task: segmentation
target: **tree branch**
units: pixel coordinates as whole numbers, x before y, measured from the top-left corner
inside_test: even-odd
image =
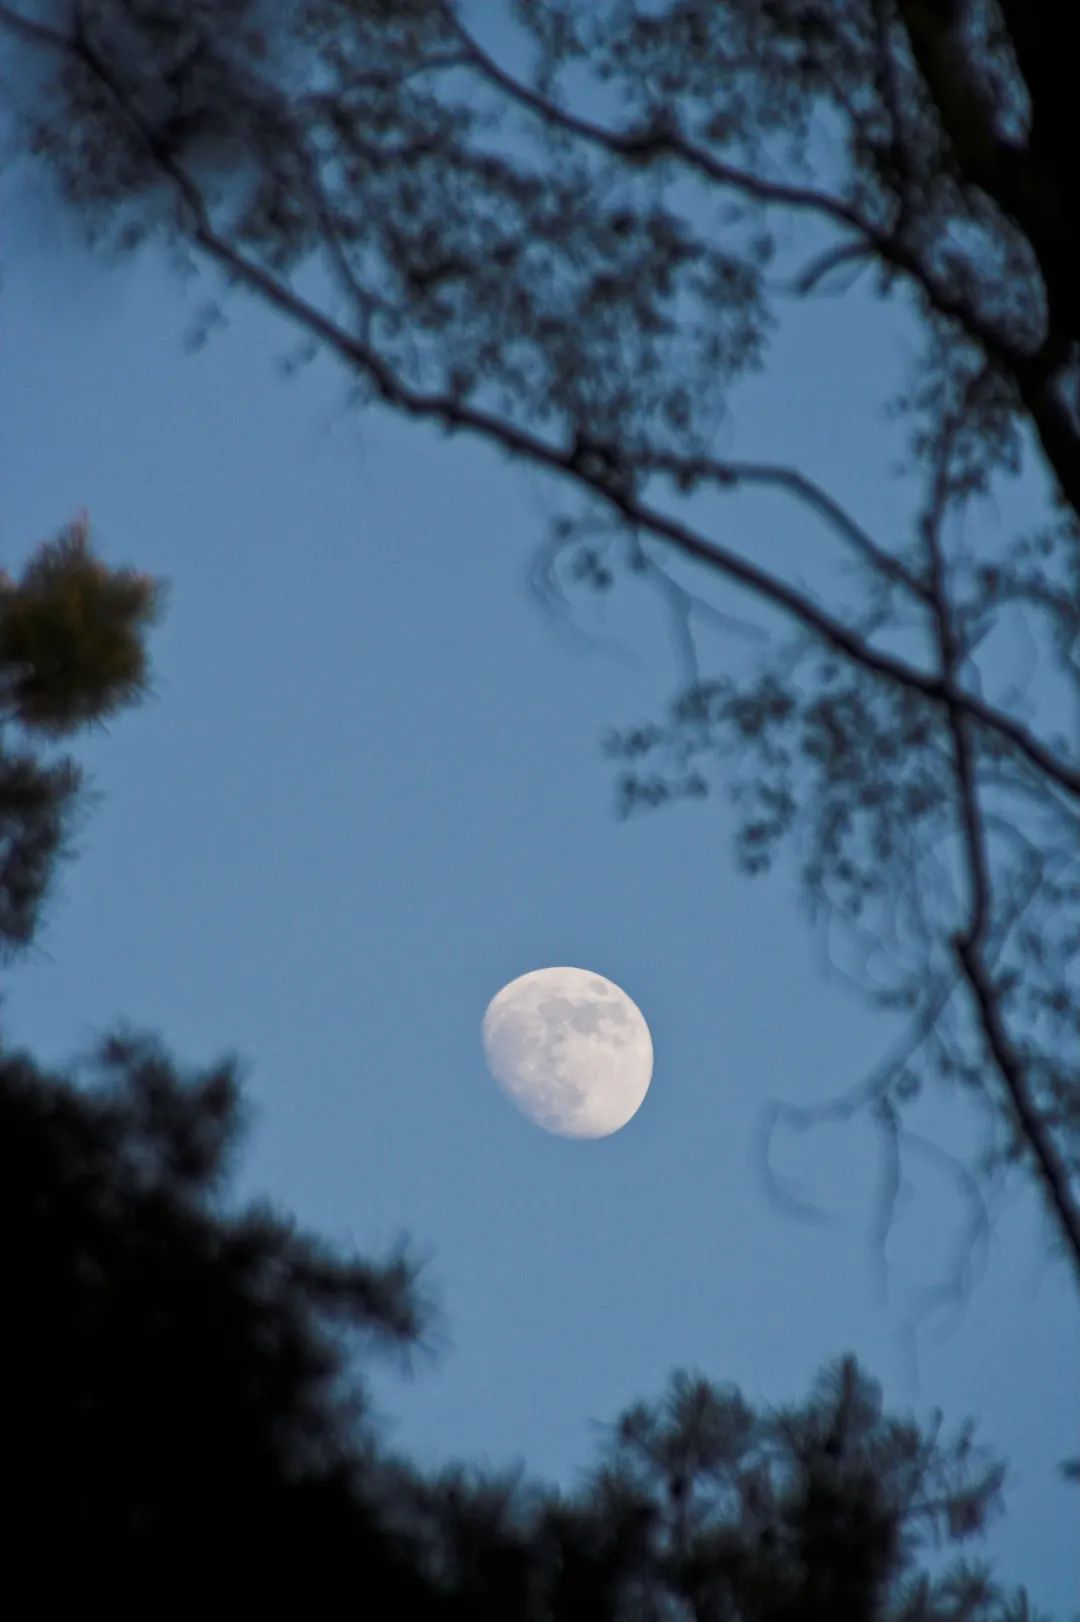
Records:
[[[628,131],[613,130],[557,106],[498,65],[459,20],[449,0],[437,0],[441,10],[479,74],[540,119],[624,159],[639,162],[666,157],[675,158],[717,184],[732,188],[761,203],[811,211],[865,235],[869,228],[856,209],[837,196],[812,187],[793,186],[775,182],[718,159],[706,149],[688,140],[670,121]]]
[[[835,244],[818,254],[805,266],[794,281],[794,291],[800,296],[805,296],[813,292],[820,282],[834,270],[847,263],[855,262],[864,264],[873,257],[874,249],[866,242],[859,240],[849,240]]]
[[[757,594],[870,674],[884,677],[938,705],[959,702],[967,715],[1008,743],[1067,794],[1080,800],[1080,769],[1060,759],[1017,720],[993,708],[975,694],[962,691],[900,659],[880,651],[784,581],[638,499],[626,481],[584,453],[579,440],[569,447],[555,446],[508,421],[445,392],[422,392],[403,382],[374,347],[343,330],[333,320],[221,236],[213,226],[196,183],[129,106],[109,71],[85,40],[67,44],[99,78],[136,129],[189,212],[193,239],[226,272],[323,342],[372,383],[381,400],[410,416],[439,422],[449,431],[470,429],[508,453],[573,479],[620,512],[632,525],[650,531],[687,556],[706,563]]]
[[[1080,1278],[1080,1213],[1072,1196],[1068,1172],[1055,1146],[1042,1116],[1030,1096],[1022,1065],[1010,1040],[1001,1015],[997,994],[987,974],[975,941],[964,930],[953,937],[953,946],[973,996],[986,1044],[1008,1093],[1018,1131],[1031,1150],[1037,1170],[1076,1273]]]
[[[677,484],[708,482],[729,489],[745,484],[776,488],[790,493],[816,513],[871,566],[926,604],[930,602],[929,588],[893,555],[877,544],[869,534],[839,502],[813,480],[799,470],[776,464],[718,460],[704,457],[680,457],[657,452],[645,452],[637,460],[642,467],[668,475]]]
[[[868,674],[888,681],[944,711],[950,733],[968,885],[968,919],[950,943],[974,1002],[983,1041],[1004,1087],[1017,1132],[1027,1148],[1075,1269],[1080,1277],[1080,1212],[1049,1125],[1034,1101],[1021,1055],[1010,1037],[985,958],[993,902],[985,826],[979,802],[974,742],[980,727],[1010,747],[1052,787],[1080,802],[1080,767],[1061,758],[1023,724],[959,685],[964,653],[952,625],[940,532],[948,505],[953,423],[942,438],[930,501],[923,522],[929,574],[916,574],[878,544],[834,498],[795,468],[652,452],[602,455],[598,446],[554,444],[447,391],[413,388],[371,341],[367,320],[371,298],[355,279],[313,163],[308,163],[307,178],[331,265],[359,317],[361,335],[350,333],[216,230],[198,184],[127,100],[122,87],[77,20],[74,36],[67,36],[0,3],[0,25],[33,44],[66,53],[97,77],[173,189],[191,238],[221,270],[322,342],[394,409],[453,431],[463,429],[586,490],[634,529],[646,532],[750,591]],[[492,86],[545,122],[631,163],[672,158],[710,181],[761,204],[809,212],[848,233],[803,273],[808,287],[835,264],[870,255],[907,277],[937,315],[955,323],[1000,375],[1013,382],[1067,502],[1080,515],[1080,436],[1056,390],[1048,351],[1027,352],[981,315],[969,297],[935,274],[895,229],[882,229],[843,198],[813,187],[783,185],[722,161],[687,137],[672,118],[634,130],[616,131],[558,107],[502,69],[467,32],[446,0],[439,5],[463,50],[442,62],[468,63]],[[811,508],[870,566],[929,606],[935,618],[940,667],[931,673],[882,651],[793,586],[640,498],[637,475],[660,472],[685,489],[700,481],[726,488],[752,484],[786,491]],[[970,161],[972,183],[991,185],[985,139]],[[932,99],[944,94],[933,63],[925,70]],[[913,5],[901,0],[905,18]]]
[[[220,235],[213,226],[195,181],[131,107],[109,70],[84,35],[71,39],[34,23],[26,27],[35,36],[75,57],[95,74],[142,139],[189,214],[193,240],[231,276],[329,346],[348,365],[367,377],[382,400],[409,415],[439,422],[449,431],[469,429],[510,454],[571,478],[608,503],[632,525],[649,531],[687,556],[703,562],[752,591],[867,672],[892,681],[938,706],[959,703],[965,715],[1004,740],[1069,797],[1080,799],[1080,769],[1063,760],[1018,721],[935,675],[876,649],[789,584],[638,499],[627,481],[583,454],[579,442],[568,448],[551,444],[508,421],[445,392],[426,393],[406,385],[373,346],[352,335]],[[921,595],[923,590],[901,566],[873,544],[828,496],[795,471],[733,464],[742,479],[758,478],[797,490],[873,561]],[[696,162],[699,156],[717,180],[743,187],[764,200],[827,210],[863,231],[869,229],[849,207],[824,194],[761,182],[665,136],[661,145]],[[582,120],[570,120],[583,133],[623,151],[627,141]],[[0,5],[0,23],[23,24],[5,5]],[[527,100],[546,110],[549,104],[519,86]],[[458,34],[469,41],[454,16],[447,12]],[[719,483],[732,481],[723,471],[714,473]],[[701,461],[702,476],[710,477],[710,463]],[[1080,471],[1077,467],[1077,504],[1080,511]],[[558,120],[571,117],[549,109]]]
[[[966,927],[953,936],[953,947],[973,995],[983,1036],[1007,1094],[1018,1131],[1033,1157],[1037,1172],[1080,1281],[1080,1212],[1073,1198],[1067,1168],[1058,1151],[1046,1122],[1032,1098],[1022,1062],[1009,1037],[997,994],[991,983],[982,951],[991,922],[991,880],[968,721],[955,689],[955,674],[961,651],[953,629],[946,588],[941,531],[949,500],[949,467],[955,435],[960,425],[958,416],[947,422],[937,450],[936,466],[930,502],[922,526],[928,553],[945,701],[953,743],[962,835],[968,872],[969,910]]]
[[[855,233],[855,240],[841,243],[831,252],[840,261],[869,254],[903,275],[924,295],[933,311],[957,324],[998,368],[1015,380],[1022,402],[1031,416],[1046,458],[1073,510],[1080,514],[1080,447],[1066,411],[1055,396],[1049,381],[1050,356],[1028,353],[980,315],[969,299],[949,289],[904,241],[899,228],[883,229],[842,198],[816,188],[783,185],[722,161],[688,139],[670,123],[634,131],[615,131],[557,106],[499,66],[460,22],[449,0],[440,0],[440,8],[480,75],[543,121],[632,162],[670,156],[710,180],[763,204],[806,211]]]
[[[45,25],[24,17],[10,8],[7,4],[0,4],[0,21],[21,37],[37,44],[45,44],[54,49],[70,50],[71,44],[69,39]]]

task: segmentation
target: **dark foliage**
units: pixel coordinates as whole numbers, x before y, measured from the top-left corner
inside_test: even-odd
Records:
[[[230,1208],[225,1185],[242,1118],[233,1063],[185,1077],[153,1038],[121,1032],[106,1037],[71,1075],[52,1074],[12,1048],[0,1053],[0,1276],[3,1280],[4,1598],[14,1616],[68,1618],[102,1610],[112,1618],[354,1616],[441,1622],[641,1622],[680,1617],[753,1622],[952,1621],[945,1589],[910,1584],[912,1561],[928,1530],[959,1541],[979,1531],[997,1499],[1002,1471],[973,1454],[969,1432],[952,1445],[883,1417],[877,1392],[849,1359],[825,1378],[807,1408],[764,1415],[702,1381],[678,1376],[665,1403],[623,1415],[599,1472],[572,1498],[459,1470],[432,1480],[386,1454],[367,1411],[361,1361],[374,1350],[415,1346],[426,1320],[406,1256],[380,1264],[343,1256],[268,1207]],[[52,732],[53,679],[70,715],[92,716],[134,696],[130,672],[146,669],[140,625],[119,617],[113,645],[130,635],[131,654],[102,682],[100,638],[70,634],[111,600],[136,622],[152,588],[93,560],[82,535],[77,547],[46,549],[23,578],[65,608],[33,641],[40,731]],[[2,759],[0,818],[23,828],[37,859],[0,867],[0,897],[26,940],[57,852],[54,805],[26,788],[48,772],[29,754]],[[968,1622],[998,1622],[1020,1613],[986,1583]],[[16,719],[32,737],[30,711]]]
[[[1074,167],[1076,7],[993,0],[507,0],[498,44],[452,0],[54,0],[29,9],[4,0],[0,22],[12,65],[13,139],[96,238],[117,252],[165,239],[185,269],[198,260],[265,304],[348,369],[355,398],[478,437],[550,476],[567,498],[535,577],[553,605],[582,583],[610,591],[628,570],[645,574],[668,603],[686,682],[666,721],[613,735],[623,810],[730,790],[743,869],[762,874],[786,850],[814,920],[865,994],[909,1023],[901,1051],[850,1097],[881,1130],[885,1173],[904,1149],[903,1119],[926,1083],[962,1084],[974,1124],[969,1179],[1020,1164],[1040,1194],[1069,1267],[1080,1280],[1080,763],[1074,721],[1080,666],[1080,239]],[[900,465],[888,534],[877,533],[810,469],[716,454],[716,429],[794,311],[847,296],[891,304],[909,337],[910,378],[882,397],[883,464]],[[787,503],[804,541],[796,574],[741,543],[724,503],[758,491]],[[725,607],[755,613],[759,658],[728,636],[704,667],[696,636]],[[1001,533],[981,518],[1019,471],[1040,476],[1030,519]],[[1039,654],[1038,698],[1005,675],[1019,632]],[[220,313],[212,300],[194,337],[200,342]]]
[[[7,951],[29,944],[56,859],[63,847],[80,781],[78,771],[71,762],[45,766],[30,754],[0,752],[0,942]]]
[[[185,1078],[153,1039],[118,1033],[106,1038],[73,1077],[49,1074],[22,1053],[0,1050],[0,1276],[3,1280],[3,1468],[6,1498],[2,1598],[12,1617],[72,1617],[103,1609],[113,1617],[353,1615],[356,1572],[389,1594],[385,1616],[421,1617],[432,1594],[417,1561],[371,1503],[365,1463],[370,1446],[362,1383],[350,1360],[357,1339],[405,1348],[417,1340],[423,1321],[413,1270],[404,1255],[380,1264],[345,1258],[266,1207],[228,1213],[218,1199],[239,1127],[239,1094],[231,1063]],[[159,589],[134,571],[109,569],[92,556],[82,523],[33,556],[18,586],[4,579],[0,610],[0,681],[9,697],[7,724],[26,740],[17,751],[0,737],[0,917],[7,946],[25,948],[32,938],[80,780],[72,761],[47,764],[26,744],[76,729],[136,699],[146,680],[144,633]]]
[[[400,1259],[381,1266],[339,1258],[266,1208],[225,1216],[211,1197],[236,1130],[237,1092],[231,1066],[184,1079],[148,1039],[115,1038],[103,1043],[81,1085],[42,1072],[23,1054],[0,1059],[0,1189],[5,1331],[3,1472],[8,1493],[4,1587],[17,1616],[73,1617],[101,1609],[115,1617],[355,1615],[357,1578],[389,1593],[386,1616],[422,1616],[427,1585],[365,1497],[363,1391],[355,1371],[344,1385],[349,1330],[397,1344],[414,1338],[420,1322],[409,1269]]]

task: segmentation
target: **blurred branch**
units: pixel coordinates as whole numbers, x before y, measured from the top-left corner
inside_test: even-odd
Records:
[[[1080,1281],[1080,1210],[1072,1197],[1068,1172],[1042,1115],[1033,1101],[1022,1062],[1008,1035],[1000,1002],[987,971],[983,951],[991,920],[991,881],[968,719],[955,687],[955,674],[962,651],[955,634],[948,599],[941,532],[950,501],[950,463],[961,417],[957,414],[947,421],[935,450],[931,491],[921,527],[928,555],[943,689],[951,735],[969,894],[967,923],[953,935],[953,948],[970,987],[987,1048],[1008,1095],[1017,1129],[1029,1150],[1076,1273]]]
[[[76,57],[96,76],[141,137],[189,216],[191,237],[224,271],[326,344],[350,366],[366,376],[381,400],[410,416],[440,422],[448,432],[468,429],[512,455],[572,479],[623,516],[631,526],[648,531],[684,554],[707,564],[754,592],[871,675],[880,676],[939,705],[957,704],[965,715],[1011,745],[1067,794],[1080,801],[1080,769],[1059,757],[1019,721],[942,678],[870,646],[865,639],[814,603],[805,593],[638,498],[622,470],[586,453],[578,439],[569,446],[553,445],[493,412],[469,405],[452,392],[419,390],[404,382],[372,345],[356,338],[259,263],[250,259],[215,229],[195,181],[130,105],[109,69],[84,36],[69,39],[48,30],[50,43]],[[768,470],[772,482],[780,482],[777,470]],[[1078,505],[1080,509],[1080,467],[1078,463]]]

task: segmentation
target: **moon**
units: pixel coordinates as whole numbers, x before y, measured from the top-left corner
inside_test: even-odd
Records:
[[[592,1139],[608,1136],[622,1128],[637,1112],[648,1089],[653,1071],[653,1046],[647,1022],[635,1002],[617,985],[598,973],[575,967],[547,967],[529,972],[508,983],[489,1003],[482,1021],[483,1046],[489,1069],[501,1089],[526,1117],[548,1132],[571,1138]]]

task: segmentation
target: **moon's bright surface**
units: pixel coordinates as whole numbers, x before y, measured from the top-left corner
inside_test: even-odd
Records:
[[[481,1026],[485,1055],[492,1075],[513,1103],[533,1122],[549,1132],[573,1138],[596,1138],[610,1135],[625,1125],[638,1110],[649,1087],[653,1066],[653,1048],[648,1025],[636,1004],[617,984],[594,972],[574,967],[551,967],[531,971],[510,982],[489,1003]]]

